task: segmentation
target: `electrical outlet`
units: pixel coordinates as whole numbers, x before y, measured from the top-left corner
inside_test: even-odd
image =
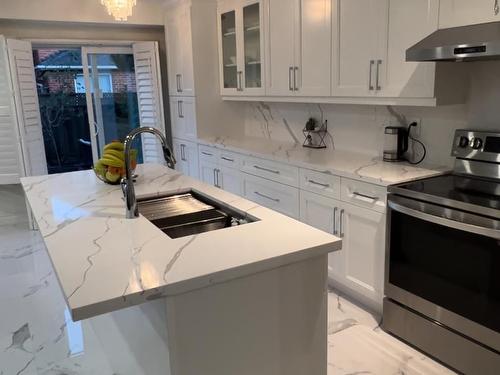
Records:
[[[411,128],[411,133],[413,137],[418,139],[419,138],[421,137],[421,119],[419,118],[408,118],[407,121],[408,121],[408,125],[414,122],[417,124],[417,125]]]

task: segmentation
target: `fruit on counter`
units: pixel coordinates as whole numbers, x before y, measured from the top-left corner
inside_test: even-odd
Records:
[[[118,141],[114,141],[104,146],[102,156],[94,166],[94,170],[98,177],[106,182],[113,183],[118,183],[121,177],[125,176],[125,163],[124,146],[122,142]],[[135,170],[137,163],[136,161],[137,157],[137,150],[132,149],[130,154],[131,164],[131,168]]]

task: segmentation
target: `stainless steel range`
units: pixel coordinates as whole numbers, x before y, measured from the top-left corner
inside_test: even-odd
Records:
[[[385,289],[383,328],[453,368],[465,374],[500,374],[500,133],[458,130],[453,141],[452,154],[456,159],[453,173],[395,186],[389,188]]]

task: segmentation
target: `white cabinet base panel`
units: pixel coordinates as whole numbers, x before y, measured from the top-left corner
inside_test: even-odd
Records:
[[[327,375],[327,305],[328,301],[327,284],[327,256],[321,256],[273,270],[168,298],[166,302],[171,371],[165,373],[173,375],[190,375],[194,374],[213,375],[301,375],[308,374]]]

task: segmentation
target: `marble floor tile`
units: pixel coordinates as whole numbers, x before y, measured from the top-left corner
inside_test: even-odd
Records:
[[[70,319],[58,283],[42,241],[37,232],[28,230],[26,223],[0,227],[0,375],[149,375],[164,374],[163,368],[167,365],[164,354],[166,349],[166,334],[163,330],[164,308],[160,301],[104,315],[75,324]],[[452,374],[454,373],[379,329],[379,318],[332,291],[329,295],[328,354],[328,375],[365,374],[419,374],[423,375]]]

